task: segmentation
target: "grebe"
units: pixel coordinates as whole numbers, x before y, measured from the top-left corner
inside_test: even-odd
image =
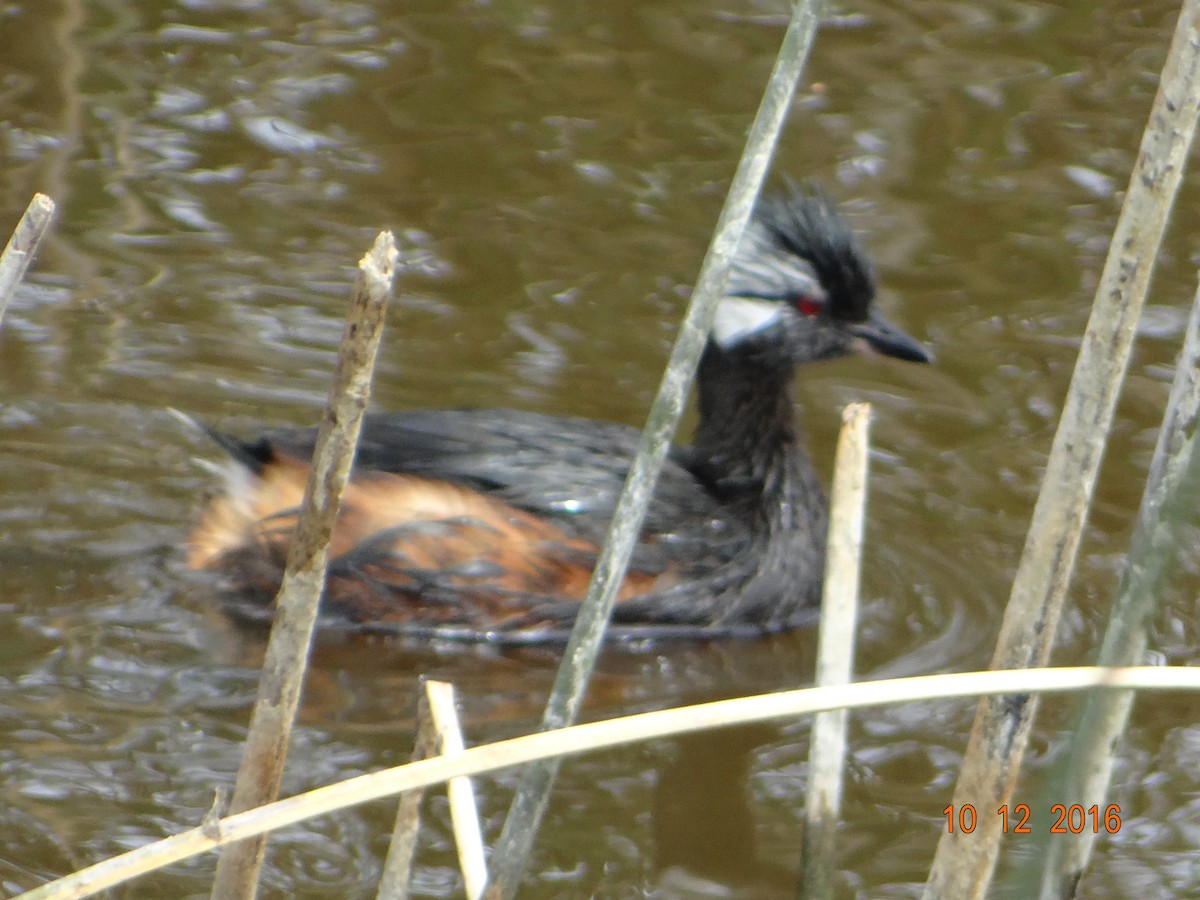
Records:
[[[890,324],[876,309],[874,278],[868,260],[830,202],[817,191],[795,187],[759,205],[740,246],[697,373],[699,423],[691,445],[671,448],[612,616],[613,637],[711,637],[769,633],[811,622],[822,586],[828,503],[800,436],[791,391],[797,366],[866,349],[917,363],[932,360],[922,345]],[[624,425],[518,411],[451,409],[367,415],[354,467],[332,542],[321,618],[368,631],[503,643],[524,643],[565,638],[584,592],[641,433]],[[316,429],[278,429],[249,442],[215,434],[231,457],[224,492],[208,504],[189,540],[188,566],[218,573],[221,591],[242,615],[267,618],[280,579],[315,440]]]

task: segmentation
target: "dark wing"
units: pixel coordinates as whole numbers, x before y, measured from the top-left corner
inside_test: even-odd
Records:
[[[514,578],[531,568],[586,575],[592,569],[641,435],[622,425],[504,410],[447,410],[368,415],[364,421],[349,504],[350,521],[363,514],[371,537],[357,539],[353,549],[336,551],[330,565],[325,612],[337,613],[339,584],[348,583],[355,591],[344,617],[362,627],[379,617],[378,628],[389,631],[388,615],[361,615],[362,586],[388,610],[406,612],[394,625],[403,634],[450,627],[412,618],[414,599],[447,613],[491,602],[488,630],[534,626],[537,635],[564,635],[575,615],[583,586],[512,584],[494,577],[496,570]],[[723,594],[732,583],[743,580],[751,523],[725,507],[706,485],[702,466],[693,463],[686,448],[669,450],[625,584],[635,592],[618,603],[617,619],[625,606],[637,611],[632,621],[668,622],[689,629],[707,592]],[[236,461],[266,480],[285,471],[304,477],[315,443],[317,429],[276,429],[251,442],[209,431]],[[421,490],[419,481],[428,480],[427,490],[438,491],[449,485],[507,504],[514,514],[504,521],[489,521],[482,511],[427,519],[400,516],[404,497],[388,497],[380,486],[393,476],[406,476],[419,484],[392,484],[396,491]],[[242,548],[223,565],[269,601],[277,584],[284,551],[265,557],[259,544]],[[528,528],[554,531],[553,539],[530,542],[529,559],[512,560],[491,544],[527,513],[542,521]],[[284,505],[294,508],[304,488],[295,484]],[[470,638],[480,638],[466,618],[455,615]],[[394,513],[399,517],[393,527],[379,527]],[[427,559],[416,551],[441,555]]]
[[[605,532],[638,445],[640,432],[622,425],[571,417],[558,417],[513,410],[450,409],[367,415],[364,421],[356,461],[357,469],[414,475],[464,485],[534,513],[573,523],[582,536],[598,541]],[[671,536],[680,531],[710,530],[723,515],[719,503],[690,466],[686,448],[672,448],[659,480],[644,531],[649,535]],[[316,429],[285,429],[267,432],[260,443],[243,446],[242,459],[248,450],[264,459],[274,452],[306,460],[312,455]]]

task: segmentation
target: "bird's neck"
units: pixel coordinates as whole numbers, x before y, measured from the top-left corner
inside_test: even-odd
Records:
[[[698,376],[699,422],[692,446],[714,491],[727,503],[750,514],[756,524],[773,532],[779,525],[786,529],[794,516],[814,507],[824,508],[824,495],[803,445],[793,403],[794,364],[758,358],[742,350],[725,351],[710,341],[703,355]]]

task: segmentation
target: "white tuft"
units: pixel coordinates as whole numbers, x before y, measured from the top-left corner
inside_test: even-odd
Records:
[[[786,313],[786,307],[784,303],[777,301],[738,297],[725,297],[720,301],[715,315],[712,333],[714,341],[723,348],[727,349],[737,344],[746,338],[779,321]]]

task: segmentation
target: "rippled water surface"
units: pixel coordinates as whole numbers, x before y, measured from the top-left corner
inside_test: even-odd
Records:
[[[6,232],[36,189],[59,201],[58,222],[0,330],[0,890],[4,895],[196,824],[237,768],[264,640],[230,624],[182,569],[177,548],[212,477],[194,461],[217,454],[166,412],[172,406],[228,429],[315,421],[327,387],[353,265],[381,227],[401,236],[406,267],[376,379],[376,406],[496,405],[641,423],[784,28],[786,7],[769,2],[475,3],[302,0],[14,0],[0,5],[0,224]],[[937,351],[936,368],[852,359],[805,370],[799,392],[813,456],[828,473],[840,406],[864,398],[875,410],[860,672],[891,675],[986,666],[1099,272],[1174,23],[1174,3],[842,3],[820,36],[776,163],[777,173],[820,180],[842,204],[877,261],[885,311]],[[794,895],[809,726],[799,723],[606,752],[567,763],[538,845],[526,896],[689,896],[669,867],[757,897]],[[557,662],[552,651],[470,654],[326,637],[318,648],[284,787],[291,793],[408,759],[418,674],[433,674],[458,685],[470,743],[518,734],[534,723]],[[840,860],[847,897],[916,896],[940,832],[974,706],[963,702],[855,713]],[[1089,661],[1114,588],[1165,400],[1199,255],[1194,176],[1174,214],[1095,503],[1054,662]],[[1102,843],[1087,895],[1098,898],[1199,896],[1200,726],[1193,701],[1154,696],[1139,702],[1117,780],[1124,827]],[[591,717],[800,685],[812,678],[812,633],[777,640],[605,656],[592,694]],[[392,807],[378,803],[287,830],[272,841],[264,887],[269,896],[371,897],[385,850]],[[1197,542],[1184,542],[1153,643],[1174,664],[1197,660]],[[419,852],[418,895],[457,896],[459,886],[444,800],[433,799]],[[1019,797],[1039,809],[1063,801],[1041,780],[1048,756],[1070,736],[1072,704],[1046,702]],[[202,857],[137,882],[122,897],[204,895],[214,861]],[[1007,841],[997,896],[1028,896],[1021,869],[1049,828],[1036,819],[1032,836]],[[485,827],[494,839],[515,777],[507,773],[480,783]]]

